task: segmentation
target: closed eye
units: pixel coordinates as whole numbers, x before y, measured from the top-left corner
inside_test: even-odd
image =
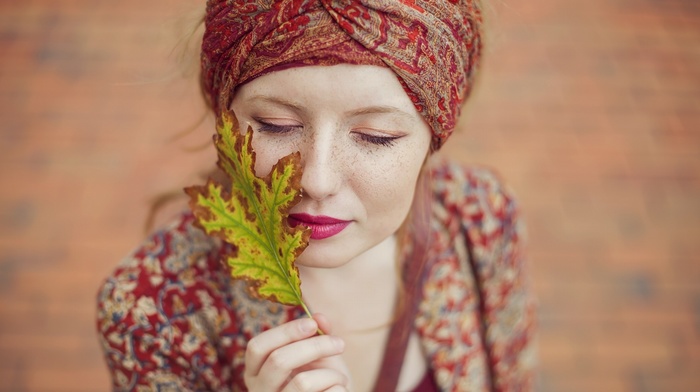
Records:
[[[277,124],[271,123],[258,118],[253,118],[259,125],[258,130],[259,132],[277,134],[283,134],[288,133],[296,129],[301,128],[301,126],[297,125]]]
[[[379,136],[368,134],[360,133],[359,135],[362,140],[370,143],[376,145],[389,147],[394,145],[397,139],[401,138],[401,136]]]

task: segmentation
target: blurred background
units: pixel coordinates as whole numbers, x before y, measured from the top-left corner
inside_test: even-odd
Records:
[[[532,279],[540,302],[541,391],[700,391],[700,1],[692,0],[495,0],[490,3],[488,47],[479,84],[463,120],[461,132],[452,138],[443,152],[459,160],[497,168],[518,196],[528,225]],[[144,236],[144,225],[153,197],[200,181],[197,176],[215,163],[213,150],[207,146],[213,131],[210,122],[199,123],[204,112],[192,70],[187,67],[187,33],[196,22],[191,10],[202,9],[204,0],[22,0],[0,0],[0,391],[107,391],[110,383],[95,336],[95,296],[102,279]]]

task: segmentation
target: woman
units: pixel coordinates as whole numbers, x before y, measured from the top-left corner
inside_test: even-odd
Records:
[[[278,159],[295,151],[301,151],[303,200],[292,209],[288,222],[312,228],[310,244],[297,260],[305,302],[315,312],[313,318],[304,317],[302,310],[253,298],[242,281],[233,281],[219,262],[227,247],[194,227],[189,211],[167,228],[154,234],[116,269],[99,293],[98,326],[115,390],[385,391],[444,390],[462,391],[531,390],[533,379],[533,308],[524,273],[515,203],[493,175],[482,169],[464,169],[432,157],[454,129],[461,106],[471,87],[480,49],[480,13],[477,1],[240,1],[210,0],[207,4],[202,52],[202,89],[215,115],[230,109],[254,130],[253,146],[257,155],[256,173],[264,176]]]

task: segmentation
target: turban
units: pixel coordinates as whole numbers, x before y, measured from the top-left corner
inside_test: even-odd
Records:
[[[433,148],[439,148],[455,127],[462,104],[468,95],[472,85],[481,47],[480,33],[481,15],[477,0],[225,0],[209,0],[207,4],[201,62],[201,83],[205,99],[217,114],[229,107],[236,87],[261,75],[286,68],[307,65],[362,64],[388,67],[395,73],[417,110],[431,127]]]

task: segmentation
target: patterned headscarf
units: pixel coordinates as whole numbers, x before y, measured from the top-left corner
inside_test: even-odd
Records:
[[[418,111],[431,127],[433,134],[433,148],[438,149],[454,129],[462,104],[470,92],[481,47],[480,33],[481,17],[478,0],[208,0],[202,49],[202,88],[209,105],[218,113],[229,107],[237,86],[269,72],[302,65],[330,65],[342,63],[388,66],[396,75]]]

